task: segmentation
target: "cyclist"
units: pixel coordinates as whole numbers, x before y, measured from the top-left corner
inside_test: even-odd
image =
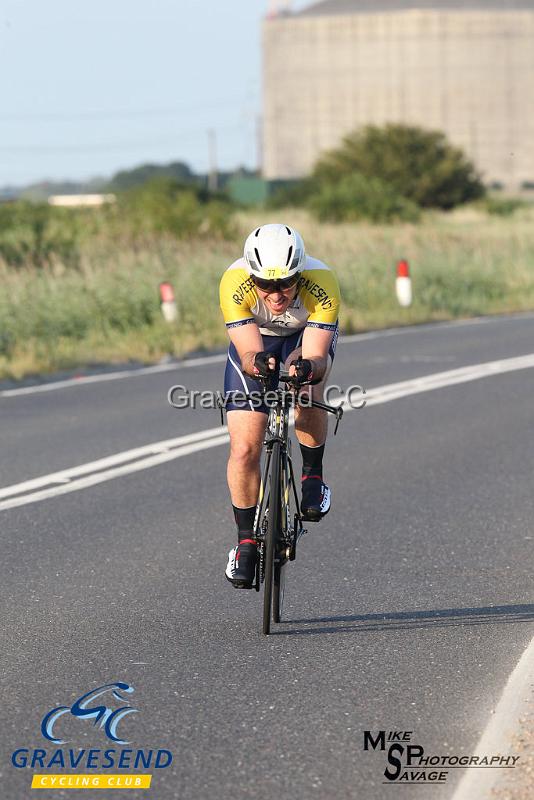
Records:
[[[271,378],[273,387],[277,385],[280,364],[303,385],[312,384],[305,391],[317,400],[322,400],[324,386],[334,357],[338,331],[339,289],[336,277],[327,265],[316,259],[306,255],[303,240],[297,231],[283,224],[266,224],[255,229],[246,239],[243,257],[234,262],[225,272],[220,283],[220,302],[230,341],[225,374],[225,393],[230,446],[227,476],[238,534],[238,544],[229,553],[226,577],[237,588],[253,588],[258,548],[253,537],[255,513],[260,483],[260,458],[267,420],[268,408],[246,399],[243,395],[262,391],[259,376]],[[327,430],[327,413],[321,409],[297,407],[295,411],[295,428],[302,455],[302,514],[308,521],[319,521],[330,509],[331,493],[323,478],[322,464]]]

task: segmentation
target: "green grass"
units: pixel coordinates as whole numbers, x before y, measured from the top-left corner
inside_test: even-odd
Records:
[[[137,240],[99,224],[79,239],[76,259],[67,259],[52,251],[44,265],[33,264],[30,256],[13,267],[0,262],[0,378],[13,378],[103,362],[156,361],[166,354],[181,355],[196,350],[223,347],[227,340],[218,305],[218,281],[224,269],[240,254],[244,237],[257,223],[280,220],[299,228],[310,253],[331,265],[337,271],[342,291],[341,327],[347,332],[397,325],[534,309],[534,210],[523,207],[507,218],[491,215],[481,209],[469,208],[449,214],[427,213],[419,225],[319,224],[302,210],[240,213],[237,218],[237,232],[235,240],[202,238],[180,241],[167,234],[142,237]],[[409,260],[412,271],[414,302],[410,309],[399,308],[394,292],[395,264],[401,257]],[[174,283],[179,313],[178,323],[169,325],[162,320],[157,284],[164,279]]]

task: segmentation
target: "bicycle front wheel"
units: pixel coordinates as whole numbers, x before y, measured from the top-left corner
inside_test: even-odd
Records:
[[[265,567],[264,590],[263,619],[263,632],[266,636],[270,633],[271,619],[271,611],[273,596],[274,566],[281,526],[281,498],[280,475],[280,443],[276,441],[273,445],[271,460],[271,471],[269,493],[269,503],[267,532],[265,544]]]
[[[284,600],[285,584],[285,579],[288,559],[287,557],[284,532],[284,521],[289,519],[289,512],[288,505],[290,497],[291,486],[289,470],[286,459],[282,457],[280,481],[281,482],[280,499],[280,519],[279,536],[275,555],[273,579],[273,619],[275,623],[280,623],[282,617]]]
[[[280,623],[282,615],[283,607],[285,583],[285,573],[287,561],[279,555],[276,559],[274,567],[273,580],[273,619],[275,623]]]

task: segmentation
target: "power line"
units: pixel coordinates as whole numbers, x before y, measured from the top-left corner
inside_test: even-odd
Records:
[[[204,132],[198,128],[192,128],[186,130],[182,129],[178,134],[160,139],[143,139],[136,141],[123,141],[92,143],[37,145],[20,145],[16,144],[0,145],[0,152],[22,153],[29,154],[33,153],[38,154],[50,152],[101,152],[117,150],[128,148],[144,148],[177,144],[187,138],[198,137]],[[219,126],[215,129],[217,133],[233,132],[237,130],[246,131],[245,125],[238,123],[234,123],[229,125]]]
[[[204,109],[208,110],[226,107],[231,103],[239,103],[243,105],[249,102],[242,97],[234,97],[221,100],[205,102],[184,106],[169,107],[165,108],[123,109],[111,111],[101,110],[84,111],[70,114],[54,113],[46,113],[0,114],[0,121],[7,122],[37,121],[42,122],[125,119],[140,118],[155,116],[171,116]]]

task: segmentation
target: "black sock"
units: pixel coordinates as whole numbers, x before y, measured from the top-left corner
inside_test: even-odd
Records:
[[[238,531],[238,540],[249,539],[253,538],[253,534],[256,506],[248,508],[239,508],[233,505],[234,516]]]
[[[317,447],[310,447],[300,444],[300,448],[303,460],[302,471],[302,476],[303,480],[308,477],[318,477],[322,479],[323,475],[323,465],[322,465],[325,446],[324,444]]]

